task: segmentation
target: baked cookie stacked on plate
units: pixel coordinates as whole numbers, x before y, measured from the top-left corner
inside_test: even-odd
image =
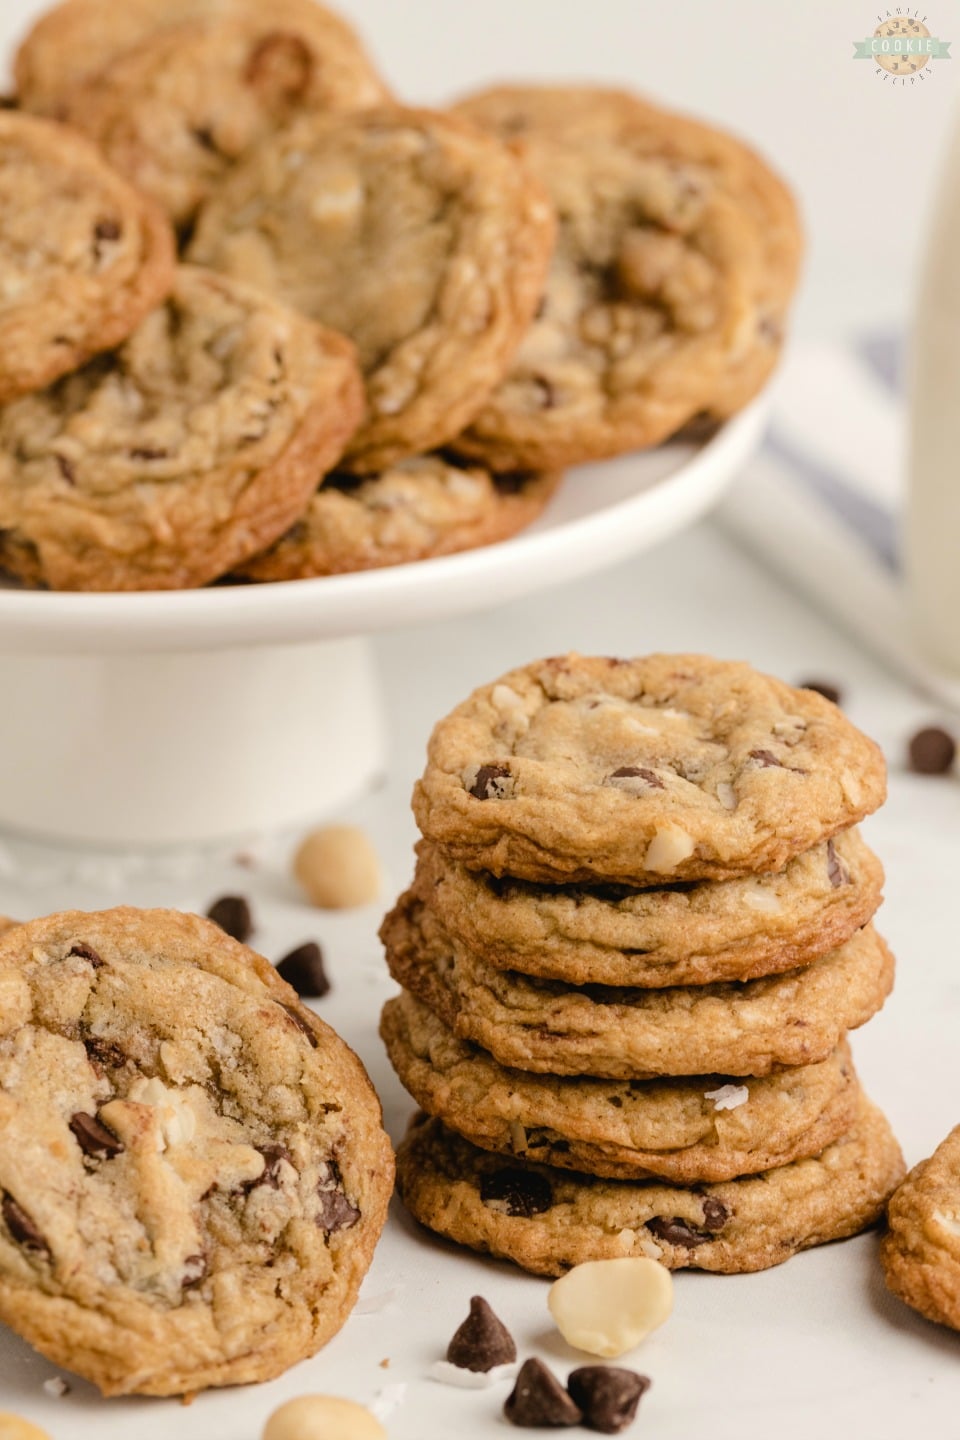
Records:
[[[31,27],[14,58],[17,104],[0,129],[0,402],[26,401],[0,418],[8,437],[0,470],[0,564],[19,584],[59,589],[130,590],[301,579],[415,562],[506,539],[537,518],[559,485],[564,467],[653,446],[691,425],[725,419],[760,390],[779,354],[802,245],[793,198],[773,170],[742,142],[627,93],[581,87],[499,87],[440,112],[398,101],[349,23],[313,0],[123,0],[62,0]],[[324,382],[310,394],[317,366],[293,361],[311,329],[326,352]],[[300,414],[274,421],[275,383],[301,390]],[[174,270],[174,258],[219,275],[217,292]],[[284,313],[298,337],[291,346],[275,330]],[[192,291],[188,323],[179,324],[183,290]],[[230,296],[238,326],[223,326]]]
[[[801,1248],[855,1233],[876,1220],[903,1173],[901,1152],[885,1120],[861,1092],[845,1036],[876,1013],[893,985],[893,957],[871,923],[881,899],[883,870],[855,827],[885,799],[882,754],[829,701],[736,664],[688,655],[619,660],[571,655],[531,664],[476,692],[436,726],[413,805],[422,836],[414,881],[382,925],[388,965],[404,991],[384,1007],[381,1029],[393,1066],[422,1109],[399,1152],[400,1194],[418,1220],[450,1238],[550,1275],[587,1259],[645,1253],[670,1266],[733,1272],[773,1266]]]

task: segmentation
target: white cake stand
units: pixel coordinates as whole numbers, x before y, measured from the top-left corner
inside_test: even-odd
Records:
[[[507,542],[437,560],[314,580],[178,592],[94,595],[0,590],[0,644],[5,682],[0,710],[0,752],[6,759],[0,795],[0,826],[57,841],[116,846],[198,842],[277,828],[334,810],[361,792],[385,765],[385,743],[375,671],[367,636],[377,631],[502,603],[609,566],[686,526],[714,502],[759,441],[766,407],[762,398],[701,445],[681,443],[570,471],[547,513],[532,528]]]

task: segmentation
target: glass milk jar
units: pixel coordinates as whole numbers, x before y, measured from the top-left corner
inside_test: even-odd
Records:
[[[929,660],[960,675],[960,119],[949,144],[924,255],[912,341],[911,398],[905,550],[909,607],[915,641]]]

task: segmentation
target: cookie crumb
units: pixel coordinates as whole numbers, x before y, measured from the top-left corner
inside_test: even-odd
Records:
[[[347,909],[367,904],[376,899],[381,886],[380,866],[376,852],[365,832],[357,827],[345,825],[331,825],[314,830],[307,834],[299,845],[293,860],[293,872],[311,904],[324,909]]]

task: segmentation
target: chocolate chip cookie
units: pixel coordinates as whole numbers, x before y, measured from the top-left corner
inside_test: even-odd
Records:
[[[826,1058],[848,1031],[866,1022],[881,1006],[893,985],[894,959],[871,925],[840,947],[801,969],[740,983],[648,989],[596,986],[576,987],[496,969],[450,939],[433,914],[408,893],[385,920],[381,931],[392,976],[436,1012],[459,1038],[479,1044],[504,1065],[539,1073],[631,1079],[668,1075],[711,1074],[766,1075],[784,1066],[807,1065]]]
[[[783,337],[787,305],[796,281],[801,242],[795,208],[787,188],[755,154],[733,138],[622,92],[581,87],[502,87],[471,97],[456,110],[514,144],[550,193],[559,215],[558,240],[544,303],[508,375],[458,443],[464,451],[497,466],[568,464],[658,442],[701,411],[723,416],[742,406],[760,388],[775,363]]]
[[[448,933],[493,966],[572,983],[651,987],[750,979],[795,968],[844,943],[874,915],[881,901],[883,867],[856,830],[846,831],[790,860],[783,871],[717,882],[691,881],[641,891],[624,886],[546,886],[469,870],[436,845],[421,841],[412,890],[435,913]]]
[[[398,1152],[398,1186],[405,1204],[422,1224],[456,1242],[510,1260],[536,1274],[557,1275],[584,1261],[644,1254],[672,1269],[691,1268],[727,1273],[754,1271],[777,1265],[802,1249],[855,1234],[879,1220],[885,1201],[903,1176],[902,1154],[884,1116],[863,1097],[856,1125],[815,1159],[802,1159],[754,1177],[694,1188],[593,1178],[491,1154],[444,1129],[438,1120],[416,1117]]]
[[[284,67],[289,80],[315,59],[324,75],[311,77],[312,93],[333,109],[357,108],[386,99],[388,94],[356,34],[341,17],[312,0],[271,0],[267,7],[259,0],[124,0],[120,6],[109,0],[66,0],[42,14],[23,40],[13,63],[19,102],[29,110],[61,116],[66,100],[79,86],[92,85],[88,95],[95,94],[97,78],[122,57],[145,46],[165,47],[164,31],[187,24],[228,25],[234,22],[259,24],[261,35],[280,45],[269,61],[277,69],[271,79],[279,79]],[[219,125],[224,126],[226,144],[236,135],[226,109],[250,103],[241,91],[238,99],[236,70],[231,71],[226,50],[222,58],[215,57],[205,89],[209,103],[219,94]],[[258,80],[254,62],[252,80]],[[189,150],[182,153],[189,164]]]
[[[463,429],[507,370],[541,296],[553,240],[554,217],[543,191],[500,142],[455,117],[424,110],[378,108],[353,116],[307,116],[267,142],[231,174],[201,211],[189,255],[197,262],[250,281],[355,340],[367,382],[368,418],[348,449],[345,468],[353,473],[375,473],[403,458],[438,448]]]
[[[0,403],[40,388],[126,338],[172,288],[174,272],[173,232],[160,212],[110,169],[92,145],[62,126],[16,112],[0,110]]]
[[[381,1020],[381,1032],[393,1069],[419,1106],[480,1148],[609,1178],[643,1179],[655,1176],[680,1184],[720,1181],[773,1168],[803,1157],[818,1155],[855,1123],[859,1088],[845,1041],[822,1062],[743,1082],[723,1075],[660,1081],[613,1081],[533,1075],[501,1066],[480,1047],[459,1039],[430,1009],[406,993],[386,1003]]]
[[[951,1132],[931,1157],[914,1167],[892,1197],[888,1209],[889,1230],[881,1245],[881,1258],[887,1285],[897,1296],[932,1321],[960,1330],[960,1125]]]
[[[303,517],[271,549],[241,566],[240,574],[253,580],[284,580],[357,571],[419,561],[501,541],[531,523],[540,514],[561,481],[560,473],[496,475],[473,463],[437,454],[402,460],[373,477],[354,477],[337,472],[326,477]]]
[[[145,590],[200,586],[241,563],[287,530],[307,506],[321,474],[335,463],[362,412],[362,389],[351,345],[251,288],[198,269],[181,267],[169,300],[147,316],[127,341],[41,392],[20,398],[0,410],[0,563],[26,583],[70,590]]]
[[[122,908],[97,914],[68,912],[15,928],[0,941],[0,1318],[54,1362],[91,1380],[106,1394],[174,1394],[271,1378],[324,1345],[348,1316],[385,1219],[394,1168],[376,1097],[360,1062],[332,1030],[304,1007],[270,964],[197,916]]]
[[[185,226],[222,178],[255,147],[303,111],[347,111],[383,101],[386,95],[352,33],[318,8],[310,24],[282,24],[269,5],[256,11],[245,5],[235,17],[207,19],[165,28],[123,54],[63,100],[64,118],[93,138],[113,165],[161,205],[177,226]]]
[[[885,796],[885,767],[881,752],[829,700],[755,672],[749,665],[693,655],[659,655],[623,660],[570,654],[533,663],[479,689],[434,727],[426,770],[413,795],[414,810],[421,832],[470,867],[545,882],[612,881],[638,887],[705,878],[723,879],[785,867],[791,858],[817,845],[879,807]]]

